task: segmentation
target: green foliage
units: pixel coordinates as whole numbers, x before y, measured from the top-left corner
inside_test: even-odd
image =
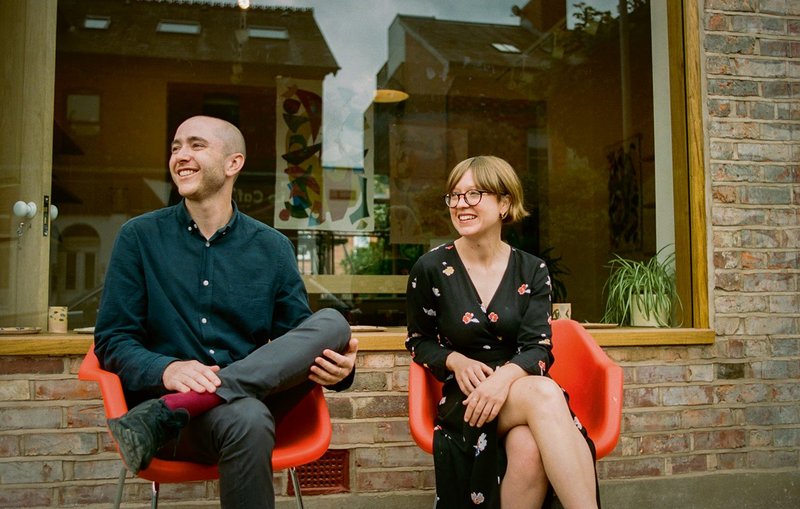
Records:
[[[385,241],[383,238],[378,238],[377,241],[369,243],[367,246],[357,248],[346,254],[341,262],[346,274],[378,275],[385,274],[391,274],[391,260],[386,256]]]
[[[676,287],[674,271],[674,251],[660,259],[661,253],[666,247],[646,261],[636,261],[623,258],[615,254],[613,259],[609,261],[610,275],[603,290],[607,295],[606,307],[602,321],[607,323],[630,324],[634,296],[640,296],[639,309],[646,316],[655,317],[661,327],[668,327],[670,323],[662,323],[661,316],[671,317],[674,304],[680,305]]]

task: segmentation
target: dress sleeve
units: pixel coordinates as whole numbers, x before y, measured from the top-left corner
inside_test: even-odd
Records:
[[[518,292],[529,299],[521,323],[517,339],[518,343],[518,353],[509,361],[518,365],[527,372],[534,375],[546,375],[554,360],[552,353],[552,334],[550,322],[551,318],[551,282],[549,273],[544,262],[538,261],[531,270],[532,274],[530,287],[521,286]]]
[[[441,381],[445,381],[451,374],[446,367],[446,358],[453,351],[445,347],[439,342],[438,327],[438,315],[439,309],[434,292],[434,286],[430,280],[425,269],[424,259],[420,259],[411,270],[408,281],[407,290],[407,311],[408,333],[405,345],[411,354],[413,360],[431,370],[432,374]]]

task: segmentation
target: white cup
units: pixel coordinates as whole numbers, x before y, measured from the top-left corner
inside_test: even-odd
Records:
[[[65,306],[52,306],[48,308],[48,331],[52,333],[66,333],[68,330],[68,308]]]

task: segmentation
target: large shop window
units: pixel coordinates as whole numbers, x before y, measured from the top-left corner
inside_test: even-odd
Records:
[[[571,302],[574,319],[597,323],[603,314],[603,288],[613,254],[643,260],[665,247],[676,252],[676,271],[683,301],[682,327],[707,327],[707,314],[696,295],[707,290],[691,267],[705,264],[705,255],[693,253],[690,225],[704,223],[690,205],[690,190],[684,64],[684,15],[697,7],[664,0],[533,0],[385,1],[366,8],[361,0],[252,1],[249,9],[238,8],[235,2],[180,2],[60,0],[57,32],[53,200],[60,208],[52,252],[52,301],[80,288],[93,297],[100,287],[116,230],[130,217],[177,201],[166,167],[169,142],[178,124],[189,115],[208,114],[229,119],[241,128],[248,142],[248,159],[234,195],[240,209],[287,234],[296,245],[298,263],[315,307],[334,306],[348,315],[352,324],[404,325],[406,274],[417,258],[431,247],[455,237],[442,198],[446,174],[458,161],[474,155],[491,154],[506,158],[522,176],[530,217],[504,232],[509,243],[547,259],[561,300]],[[67,234],[78,226],[93,233],[90,242],[71,242]],[[95,306],[98,299],[76,294],[75,302]],[[166,22],[193,30],[158,30]],[[87,23],[100,16],[108,23]]]

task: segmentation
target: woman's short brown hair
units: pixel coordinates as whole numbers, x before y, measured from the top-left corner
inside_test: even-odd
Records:
[[[473,179],[479,189],[494,192],[498,197],[507,196],[511,203],[507,214],[503,219],[504,223],[514,223],[529,215],[524,206],[523,191],[521,181],[512,166],[501,158],[494,156],[477,156],[465,160],[457,164],[451,171],[447,180],[447,192],[451,192],[467,171],[472,170]]]

